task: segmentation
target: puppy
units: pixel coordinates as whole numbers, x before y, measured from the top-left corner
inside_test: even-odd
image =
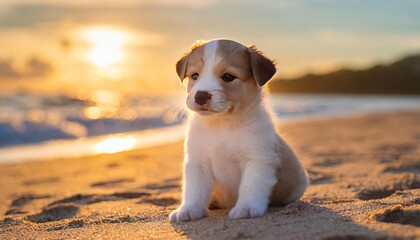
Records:
[[[284,205],[300,198],[308,186],[307,174],[292,150],[282,139],[275,130],[275,118],[268,106],[264,103],[262,87],[277,71],[273,63],[254,47],[248,47],[231,40],[214,40],[207,42],[200,42],[194,45],[189,53],[185,54],[176,64],[176,70],[182,82],[187,77],[187,94],[186,105],[191,110],[184,147],[185,156],[184,163],[183,199],[181,206],[170,214],[170,221],[177,222],[201,219],[206,215],[210,203],[216,203],[218,207],[230,209],[229,217],[233,219],[259,217],[265,214],[269,205]]]

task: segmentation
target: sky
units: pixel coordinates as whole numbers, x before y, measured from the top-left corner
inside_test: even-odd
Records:
[[[355,0],[351,1],[339,0],[232,0],[205,0],[201,1],[187,0],[114,0],[110,1],[94,0],[0,0],[0,87],[0,92],[28,91],[76,94],[93,89],[110,89],[133,94],[164,94],[183,91],[173,66],[197,39],[231,38],[246,45],[255,45],[270,58],[276,61],[278,71],[275,78],[292,78],[308,73],[324,73],[344,67],[365,68],[377,63],[388,63],[407,55],[420,53],[420,0],[398,0]]]

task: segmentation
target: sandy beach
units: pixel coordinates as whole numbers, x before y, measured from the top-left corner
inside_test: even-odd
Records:
[[[180,204],[182,168],[182,142],[168,145],[113,154],[8,165],[0,165],[0,239],[224,239],[407,239],[420,239],[420,110],[303,122],[279,126],[285,139],[293,146],[310,175],[312,183],[302,199],[283,207],[272,207],[264,217],[252,219],[234,220],[227,219],[227,210],[212,210],[209,217],[198,221],[176,224],[168,222],[168,214]]]

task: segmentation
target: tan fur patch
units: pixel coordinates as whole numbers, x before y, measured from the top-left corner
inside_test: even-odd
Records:
[[[221,60],[214,69],[214,74],[221,77],[223,74],[228,73],[233,75],[238,78],[232,82],[227,83],[220,80],[228,100],[232,102],[233,110],[235,112],[242,112],[249,108],[252,103],[258,101],[260,90],[255,81],[252,70],[249,54],[246,47],[238,43],[228,40],[220,40],[219,43],[218,54]]]

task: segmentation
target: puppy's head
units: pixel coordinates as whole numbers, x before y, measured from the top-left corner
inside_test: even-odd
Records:
[[[176,64],[176,70],[182,82],[187,77],[187,107],[201,115],[214,115],[227,114],[244,111],[254,103],[259,100],[260,92],[260,88],[273,76],[276,71],[273,62],[266,57],[253,46],[248,47],[231,40],[215,40],[207,42],[199,42],[193,45],[191,51],[184,55]]]

